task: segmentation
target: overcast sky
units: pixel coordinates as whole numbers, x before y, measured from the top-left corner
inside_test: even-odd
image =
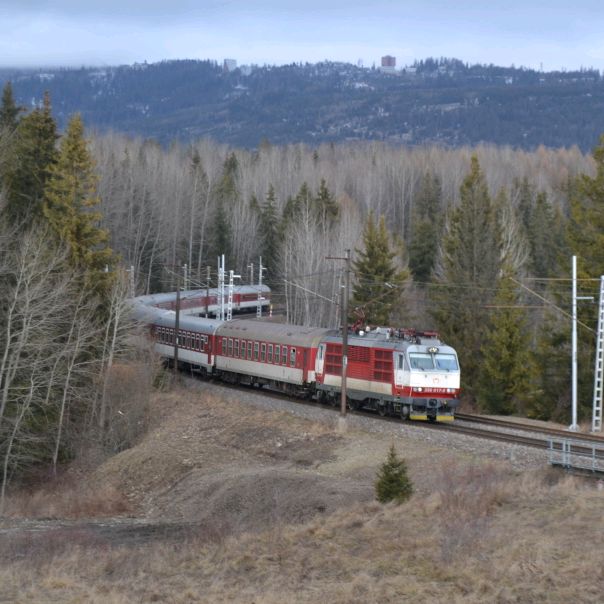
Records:
[[[425,57],[455,57],[464,61],[549,69],[592,67],[604,70],[604,0],[454,0],[291,0],[0,0],[0,66],[110,65],[184,58],[221,60],[233,57],[240,64],[276,64],[333,60],[371,65],[386,53],[397,57],[397,67]]]

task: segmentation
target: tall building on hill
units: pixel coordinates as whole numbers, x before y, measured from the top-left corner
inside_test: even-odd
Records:
[[[380,71],[387,73],[395,73],[396,65],[396,58],[390,55],[386,55],[381,58],[381,66]]]

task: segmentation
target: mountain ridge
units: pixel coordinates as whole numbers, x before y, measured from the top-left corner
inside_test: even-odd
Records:
[[[173,140],[188,141],[206,136],[231,145],[253,148],[267,140],[275,144],[298,143],[314,144],[360,140],[377,140],[406,145],[440,144],[453,147],[483,143],[506,145],[530,150],[542,145],[553,147],[579,146],[584,151],[594,146],[604,128],[604,79],[596,69],[544,72],[521,68],[466,64],[456,59],[427,59],[392,73],[332,62],[239,68],[227,71],[213,61],[183,60],[109,67],[0,70],[0,83],[11,80],[17,101],[28,108],[40,103],[45,91],[49,91],[60,127],[73,112],[80,112],[87,126],[100,131],[114,130],[168,144]]]

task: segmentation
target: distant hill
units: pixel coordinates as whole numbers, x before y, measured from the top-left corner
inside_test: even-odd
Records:
[[[204,137],[239,146],[255,147],[264,139],[280,144],[294,142],[316,143],[371,139],[407,144],[437,143],[452,146],[484,142],[533,149],[541,144],[554,147],[577,145],[584,151],[594,146],[604,129],[604,80],[597,70],[545,73],[527,69],[465,64],[455,59],[428,59],[393,74],[341,63],[297,64],[279,67],[269,66],[226,72],[214,62],[186,60],[103,68],[33,70],[0,70],[0,83],[11,79],[18,102],[28,107],[40,102],[46,89],[50,92],[55,114],[62,125],[70,114],[79,110],[88,126],[103,131],[109,129],[156,139],[165,144],[175,139],[184,141]]]

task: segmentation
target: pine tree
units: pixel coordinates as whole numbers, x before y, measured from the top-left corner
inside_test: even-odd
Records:
[[[481,350],[482,358],[477,396],[478,403],[485,411],[498,414],[525,413],[532,396],[534,370],[530,353],[529,333],[527,328],[526,311],[519,307],[519,301],[513,281],[506,275],[501,279],[498,292],[494,300],[494,311]]]
[[[593,155],[596,165],[596,175],[592,177],[585,175],[580,176],[574,188],[568,229],[568,239],[573,252],[579,256],[579,271],[582,276],[595,277],[604,274],[604,134],[600,139],[600,144],[593,150]]]
[[[431,275],[434,265],[438,249],[438,245],[442,228],[442,222],[440,218],[440,209],[442,201],[442,192],[440,180],[428,172],[424,176],[416,199],[414,203],[413,231],[409,245],[409,267],[415,280],[421,283],[427,282]]]
[[[321,225],[322,225],[326,228],[332,225],[337,218],[339,213],[339,208],[335,198],[329,190],[326,184],[325,179],[321,179],[319,190],[315,198],[315,203],[317,210],[317,215]]]
[[[519,215],[523,225],[527,232],[530,230],[530,225],[531,216],[535,203],[535,198],[536,194],[534,186],[531,185],[527,177],[524,177],[521,181],[515,180],[512,192],[512,197],[517,199],[517,206]]]
[[[56,124],[52,114],[49,94],[45,94],[43,106],[34,110],[20,120],[14,134],[15,138],[12,152],[2,179],[6,187],[8,203],[8,214],[15,223],[22,223],[26,219],[35,219],[42,216],[42,202],[44,195],[44,190],[53,166],[57,160],[56,142],[58,138]]]
[[[395,263],[396,252],[391,250],[390,239],[383,215],[376,226],[372,211],[368,217],[363,235],[364,250],[356,249],[357,258],[353,263],[353,268],[355,275],[355,281],[353,292],[352,306],[361,308],[368,323],[374,325],[387,325],[396,304],[402,301],[402,286],[409,277],[408,271],[399,269]]]
[[[460,189],[460,205],[450,213],[445,229],[436,271],[436,283],[440,286],[434,288],[431,313],[446,341],[457,349],[463,369],[462,377],[465,391],[471,395],[475,393],[480,361],[480,352],[488,322],[488,314],[485,308],[492,298],[497,287],[501,269],[501,236],[496,212],[488,191],[486,182],[477,158],[472,156],[471,168]]]
[[[380,469],[375,483],[376,497],[380,503],[385,503],[393,501],[400,505],[412,496],[413,492],[413,486],[408,476],[405,461],[399,458],[396,452],[394,445],[392,444],[389,451],[387,459]]]
[[[264,264],[272,274],[276,274],[276,270],[277,266],[282,235],[277,214],[275,192],[272,183],[269,187],[265,203],[260,209],[261,244],[260,250]],[[270,284],[270,276],[266,281]]]
[[[96,193],[97,179],[94,169],[94,164],[87,147],[84,135],[84,127],[80,116],[76,114],[69,122],[65,133],[61,140],[58,158],[56,164],[52,166],[44,197],[43,214],[59,238],[69,247],[72,265],[85,270],[88,284],[96,291],[103,291],[109,284],[110,278],[104,268],[114,265],[115,259],[113,253],[107,245],[108,234],[98,226],[101,218],[100,213],[91,210],[101,202]]]
[[[530,214],[528,226],[528,239],[531,250],[531,268],[534,275],[541,277],[551,277],[559,273],[559,266],[560,256],[564,253],[565,245],[564,220],[560,212],[554,209],[549,202],[545,192],[541,192],[536,197],[535,204]],[[572,254],[565,254],[566,258]]]
[[[536,346],[532,356],[537,369],[536,381],[538,389],[527,407],[527,416],[536,419],[562,421],[568,422],[571,394],[570,390],[571,378],[571,371],[570,362],[571,354],[570,337],[568,321],[557,314],[549,313],[543,321],[540,327]],[[584,365],[581,358],[579,359],[579,369]]]
[[[213,221],[213,235],[211,239],[209,257],[217,257],[224,254],[228,260],[232,255],[232,232],[230,216],[234,209],[234,205],[239,196],[237,184],[238,161],[234,152],[227,156],[223,165],[222,175],[214,194],[215,207]]]
[[[17,128],[19,114],[23,109],[16,104],[13,94],[11,81],[9,81],[4,85],[2,96],[2,101],[0,107],[0,131],[11,133]]]

